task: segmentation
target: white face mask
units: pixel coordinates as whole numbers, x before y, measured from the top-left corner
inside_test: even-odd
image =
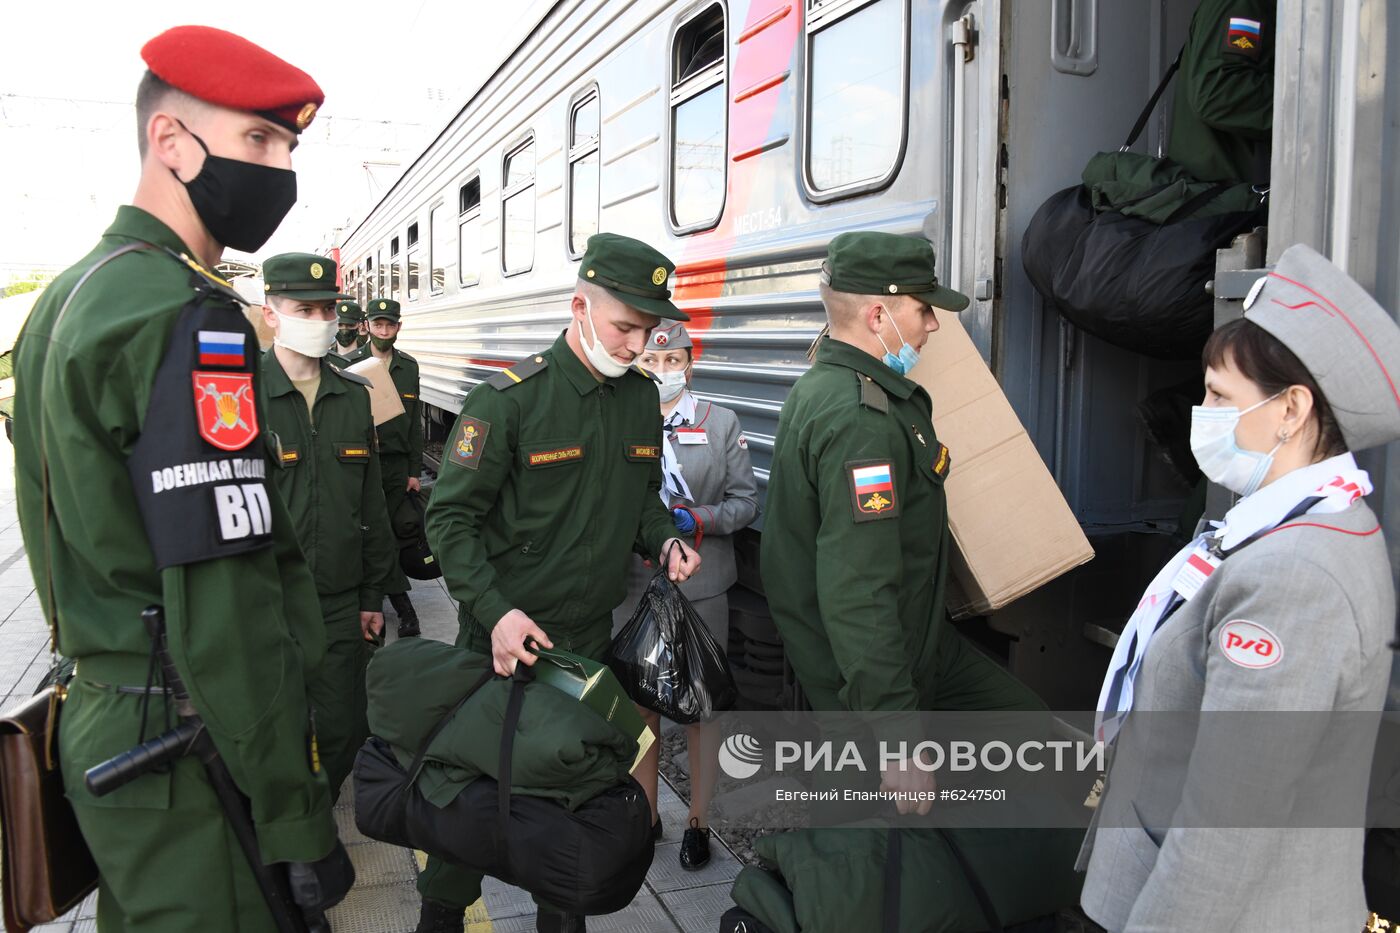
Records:
[[[657,387],[662,402],[669,402],[677,398],[687,387],[686,371],[681,370],[655,374],[660,381]]]
[[[1242,416],[1281,396],[1280,392],[1241,411],[1235,407],[1213,407],[1193,406],[1190,443],[1193,454],[1203,474],[1211,481],[1242,496],[1249,496],[1259,488],[1273,463],[1274,455],[1283,444],[1282,440],[1268,453],[1241,449],[1236,442],[1235,430]]]
[[[321,358],[329,353],[331,344],[334,340],[338,324],[334,318],[324,321],[285,315],[280,312],[275,312],[279,322],[274,344],[311,358]]]
[[[598,337],[591,313],[591,304],[587,296],[584,296],[587,320],[594,339],[591,345],[583,336],[581,327],[580,343],[588,360],[599,373],[608,378],[616,378],[622,376],[629,368],[629,364],[620,363],[604,350]]]

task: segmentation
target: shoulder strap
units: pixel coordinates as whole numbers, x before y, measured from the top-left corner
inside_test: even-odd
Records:
[[[902,832],[896,828],[889,828],[887,832],[887,850],[884,868],[883,889],[883,933],[900,933],[900,904],[902,861]]]
[[[539,354],[525,358],[520,362],[486,379],[485,383],[498,390],[505,390],[544,370],[549,363]]]
[[[1127,139],[1119,151],[1124,153],[1131,148],[1144,130],[1151,115],[1170,82],[1179,68],[1185,45],[1168,68],[1146,105],[1140,114]]]
[[[533,667],[518,663],[512,678],[511,691],[503,721],[497,780],[498,786],[498,805],[501,839],[508,838],[513,764],[513,742],[521,713],[526,685],[534,679]]]
[[[937,831],[943,839],[962,871],[978,903],[990,933],[1003,933],[1004,929],[991,897],[981,882],[972,866],[951,833],[944,829],[938,829]]]
[[[488,661],[488,666],[479,679],[469,688],[464,696],[446,712],[421,743],[408,770],[408,777],[404,785],[405,789],[412,786],[424,766],[427,753],[431,745],[446,725],[460,709],[475,693],[496,675]]]
[[[1212,545],[1211,550],[1218,558],[1223,559],[1235,554],[1256,542],[1266,535],[1305,514],[1315,505],[1324,498],[1320,496],[1313,496],[1300,501],[1285,517],[1272,527],[1263,529],[1244,541],[1229,550],[1219,549],[1217,545]]]

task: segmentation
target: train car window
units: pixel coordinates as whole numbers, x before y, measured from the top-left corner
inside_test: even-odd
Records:
[[[821,201],[883,188],[895,176],[905,145],[907,105],[906,95],[908,63],[907,0],[808,0],[805,101],[805,183],[809,197]]]
[[[533,265],[535,237],[535,144],[532,136],[507,151],[503,163],[502,215],[503,219],[501,253],[502,271],[506,276],[529,271]]]
[[[374,274],[375,264],[374,257],[370,256],[365,258],[365,274],[363,282],[364,293],[361,302],[362,307],[367,307],[367,302],[377,297]]]
[[[678,28],[673,39],[670,87],[671,127],[670,152],[670,220],[676,233],[687,233],[712,228],[722,215],[725,193],[727,153],[727,70],[724,8],[718,3],[702,9]]]
[[[430,211],[429,239],[428,244],[430,277],[429,286],[430,294],[438,294],[444,291],[451,256],[448,246],[451,229],[450,223],[451,217],[449,210],[445,204],[437,204]]]
[[[418,298],[420,287],[420,276],[421,272],[419,259],[421,252],[419,245],[419,224],[415,222],[408,226],[406,237],[407,254],[406,263],[406,292],[408,301],[413,301]]]
[[[388,277],[386,269],[386,263],[385,248],[381,246],[378,251],[378,260],[377,264],[378,268],[376,280],[377,282],[377,297],[384,298],[388,298],[392,297],[388,290]]]
[[[600,119],[599,92],[595,86],[584,93],[571,107],[569,128],[568,211],[567,249],[571,259],[581,258],[589,237],[598,232],[599,218],[599,135]]]
[[[459,188],[459,245],[458,249],[459,271],[459,282],[464,287],[476,285],[480,282],[481,251],[481,192],[480,177],[476,174]]]

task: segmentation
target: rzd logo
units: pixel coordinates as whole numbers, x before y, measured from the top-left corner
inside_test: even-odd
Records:
[[[1283,655],[1283,648],[1276,635],[1263,626],[1246,620],[1232,620],[1222,627],[1219,638],[1220,648],[1228,660],[1239,666],[1252,669],[1264,669],[1279,663]]]

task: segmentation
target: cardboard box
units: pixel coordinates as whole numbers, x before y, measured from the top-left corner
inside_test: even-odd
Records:
[[[933,420],[940,442],[949,448],[952,464],[946,485],[950,531],[956,546],[950,558],[951,575],[947,604],[954,618],[988,614],[1093,558],[1094,552],[1041,457],[956,314],[938,310],[939,330],[930,336],[910,377],[926,388],[933,402]]]
[[[539,656],[533,667],[536,681],[548,684],[575,698],[625,734],[637,740],[638,750],[629,771],[634,771],[655,742],[655,737],[609,667],[601,663],[561,649],[546,649],[535,646],[532,650]]]
[[[369,390],[371,399],[373,420],[376,427],[406,412],[402,400],[389,372],[379,359],[371,356],[348,367],[348,371],[369,379],[373,384]]]

